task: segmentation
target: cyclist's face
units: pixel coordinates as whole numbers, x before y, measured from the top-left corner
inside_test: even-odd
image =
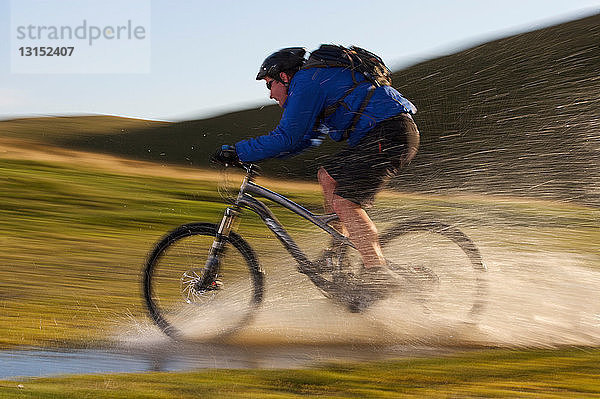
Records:
[[[265,79],[268,88],[270,85],[270,98],[276,100],[279,104],[281,108],[285,102],[287,98],[287,88],[281,81],[275,80],[270,77],[266,77]],[[285,82],[289,82],[289,78],[286,74],[282,73],[280,78]]]

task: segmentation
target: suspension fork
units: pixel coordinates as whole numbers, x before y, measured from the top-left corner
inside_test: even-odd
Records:
[[[235,206],[226,208],[222,219],[217,230],[216,236],[210,249],[208,257],[204,267],[203,276],[197,287],[199,289],[207,289],[215,280],[217,276],[220,264],[220,257],[223,253],[235,220],[240,213],[239,208]]]
[[[220,264],[219,261],[220,257],[223,253],[235,220],[240,215],[240,203],[244,197],[247,186],[253,179],[253,175],[249,172],[245,177],[240,188],[237,198],[234,204],[226,209],[209,252],[208,258],[205,264],[203,277],[196,288],[203,289],[210,287],[217,277]]]
[[[211,247],[209,256],[216,256],[220,255],[223,251],[225,245],[228,240],[231,229],[235,220],[240,213],[241,212],[233,207],[228,207],[225,211],[222,219],[217,230],[215,238]]]

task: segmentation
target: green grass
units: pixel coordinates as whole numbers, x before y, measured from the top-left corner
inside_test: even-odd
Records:
[[[127,175],[74,166],[21,160],[0,160],[0,183],[4,193],[0,200],[0,242],[3,250],[0,268],[0,324],[7,327],[0,330],[0,347],[33,346],[77,346],[102,345],[110,336],[115,326],[131,318],[144,320],[145,316],[140,297],[140,273],[146,256],[157,239],[176,226],[191,221],[219,221],[224,207],[215,180],[199,180]],[[379,200],[373,216],[384,225],[393,219],[428,217],[455,223],[480,245],[508,250],[565,251],[590,257],[590,267],[597,267],[597,244],[600,240],[600,233],[593,222],[600,219],[600,211],[594,208],[562,203],[479,197],[455,197],[383,194]],[[257,251],[261,260],[283,255],[278,242],[255,215],[246,213],[238,229]],[[317,189],[293,185],[287,189],[278,189],[314,211],[320,210],[321,198]],[[312,234],[316,230],[291,213],[275,209],[277,215],[294,236]]]
[[[433,397],[488,397],[549,398],[580,397],[600,397],[600,349],[574,349],[525,351],[491,350],[474,352],[438,358],[410,359],[362,364],[336,364],[309,370],[208,370],[191,372],[80,376],[49,378],[33,378],[20,381],[0,381],[0,397],[5,398],[75,398],[90,397],[127,399],[132,398],[291,398],[304,396],[330,398],[349,397],[360,398]]]
[[[11,327],[0,329],[0,347],[19,345],[62,346],[83,345],[89,342],[100,343],[107,332],[97,326],[110,327],[111,321],[131,315],[142,316],[139,282],[141,269],[147,253],[157,239],[179,224],[195,221],[219,222],[225,207],[214,181],[206,181],[130,176],[37,162],[0,160],[0,182],[5,193],[0,200],[0,241],[3,251],[0,273],[0,324]],[[256,216],[247,215],[240,227],[250,238],[254,235],[264,238],[268,233]],[[292,198],[319,207],[320,199],[312,192],[291,193]],[[280,214],[282,222],[290,222],[290,215]],[[261,241],[252,243],[260,248]]]
[[[0,241],[3,251],[0,273],[0,324],[0,346],[85,347],[106,345],[117,325],[145,318],[139,287],[140,272],[147,253],[158,238],[179,224],[191,221],[219,221],[224,206],[214,178],[194,179],[136,176],[64,164],[0,159],[0,183],[5,190],[0,200]],[[569,349],[550,351],[523,351],[489,350],[432,359],[413,359],[362,364],[337,364],[310,370],[211,370],[192,372],[81,376],[0,381],[0,398],[65,398],[98,397],[114,398],[231,397],[283,398],[304,396],[337,397],[584,397],[600,395],[600,349]],[[600,235],[593,222],[600,218],[599,209],[569,203],[477,196],[434,196],[382,193],[373,215],[384,226],[392,219],[433,218],[455,223],[485,249],[497,247],[507,251],[566,251],[589,257],[591,267],[598,267],[597,245]],[[238,226],[263,259],[275,256],[276,241],[255,216],[247,215]],[[287,189],[276,188],[315,211],[320,208],[321,199],[317,189],[291,184]],[[310,235],[314,230],[294,216],[275,208],[278,217],[296,235]]]

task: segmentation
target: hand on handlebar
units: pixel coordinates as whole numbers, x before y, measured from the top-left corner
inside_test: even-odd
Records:
[[[241,162],[236,152],[235,147],[228,145],[223,145],[215,151],[215,153],[210,157],[211,162],[221,164],[225,166],[237,166],[241,164]]]

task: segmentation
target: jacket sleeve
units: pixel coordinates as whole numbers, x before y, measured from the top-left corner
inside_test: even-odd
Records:
[[[235,145],[236,151],[241,161],[246,162],[253,162],[269,158],[291,155],[310,147],[313,134],[312,130],[317,117],[323,107],[325,100],[325,96],[318,83],[312,79],[310,74],[302,74],[298,73],[292,81],[282,117],[277,127],[267,135],[240,141]]]

